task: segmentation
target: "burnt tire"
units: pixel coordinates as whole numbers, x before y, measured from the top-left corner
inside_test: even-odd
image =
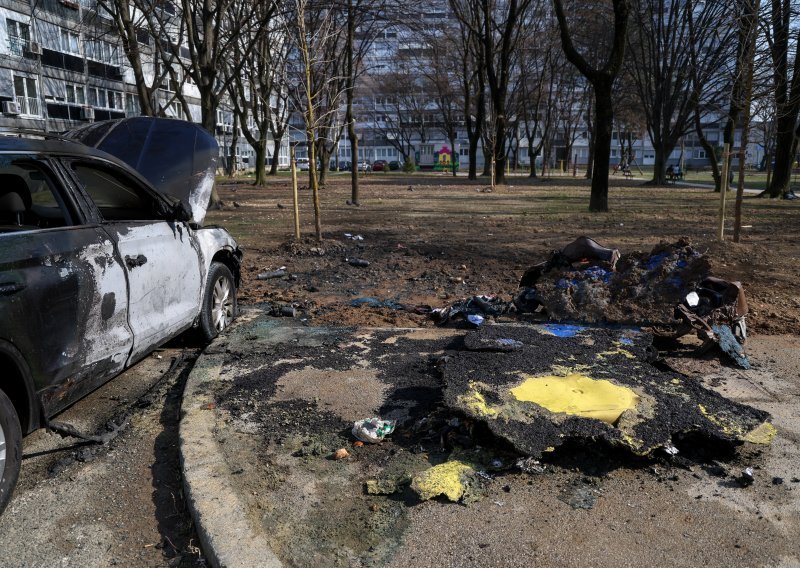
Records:
[[[201,339],[206,342],[210,342],[231,324],[237,313],[236,287],[233,275],[227,266],[218,262],[212,262],[208,274],[199,321],[199,331]]]
[[[22,433],[17,413],[11,401],[4,392],[0,390],[0,514],[4,510],[11,497],[18,478],[21,461],[21,447]]]

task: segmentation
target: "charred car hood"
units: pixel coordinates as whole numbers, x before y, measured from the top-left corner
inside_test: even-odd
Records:
[[[149,117],[133,117],[122,119],[98,122],[66,133],[68,137],[117,157],[137,171],[161,192],[187,203],[191,208],[193,222],[201,224],[205,216],[214,182],[214,176],[219,152],[217,142],[213,136],[196,124],[180,120]]]

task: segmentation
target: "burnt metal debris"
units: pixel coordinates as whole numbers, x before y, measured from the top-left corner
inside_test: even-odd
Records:
[[[473,296],[432,312],[433,320],[440,325],[460,325],[461,319],[469,322],[471,316],[492,317],[531,314],[546,321],[645,326],[655,337],[675,339],[694,331],[703,342],[699,354],[717,344],[741,368],[750,368],[743,347],[745,341],[747,304],[740,282],[730,282],[711,276],[708,259],[683,239],[674,243],[660,243],[648,253],[634,252],[623,254],[617,249],[604,247],[588,237],[580,237],[563,248],[552,252],[548,259],[529,268],[520,279],[520,290],[510,302],[496,296]]]

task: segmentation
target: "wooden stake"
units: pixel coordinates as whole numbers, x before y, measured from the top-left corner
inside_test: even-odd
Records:
[[[290,146],[290,154],[291,174],[292,180],[293,202],[294,232],[295,239],[299,240],[301,236],[300,231],[299,206],[297,174],[295,156],[295,150],[294,146]]]
[[[724,241],[724,227],[725,217],[726,195],[728,188],[728,174],[730,166],[730,160],[729,143],[725,143],[723,150],[723,166],[722,177],[720,185],[720,209],[719,214],[718,237],[720,241]]]

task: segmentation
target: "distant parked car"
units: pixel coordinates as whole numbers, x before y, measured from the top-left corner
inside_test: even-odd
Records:
[[[367,172],[371,171],[371,164],[367,161],[360,161],[358,164],[358,170],[363,172]]]
[[[309,171],[310,167],[310,162],[308,158],[304,158],[300,157],[302,158],[296,158],[295,160],[297,169],[300,171]]]
[[[388,166],[387,167],[387,162],[384,160],[376,160],[372,165],[372,171],[384,171]]]
[[[400,169],[402,165],[399,161],[394,160],[389,162],[388,163],[388,167],[390,171],[396,171]]]

